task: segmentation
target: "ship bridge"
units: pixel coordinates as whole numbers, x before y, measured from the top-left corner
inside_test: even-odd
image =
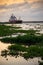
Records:
[[[12,14],[9,20],[9,22],[14,22],[18,19]]]

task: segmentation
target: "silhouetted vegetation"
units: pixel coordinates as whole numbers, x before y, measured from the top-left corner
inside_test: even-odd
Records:
[[[38,36],[33,34],[28,34],[26,35],[20,36],[22,35],[20,35],[16,37],[11,38],[13,37],[7,38],[0,39],[1,41],[7,43],[5,42],[12,43],[22,44],[29,45],[35,45],[35,44],[43,45],[43,35]],[[42,44],[40,44],[40,43],[41,43]]]
[[[27,47],[25,46],[20,45],[16,44],[14,45],[12,45],[8,46],[8,50],[6,51],[7,50],[2,51],[2,54],[0,55],[4,56],[9,55],[14,56],[18,55],[17,56],[19,55],[25,58],[26,59],[36,57],[43,57],[43,46],[32,45]]]
[[[11,35],[14,33],[27,33],[32,34],[36,33],[37,30],[16,30],[22,27],[14,27],[10,26],[0,25],[0,36],[4,36]]]
[[[39,65],[43,65],[43,62],[40,62]]]
[[[43,57],[43,51],[42,53],[43,49],[43,46],[39,47],[41,46],[34,45],[36,46],[32,46],[28,47],[28,53],[26,53],[23,55],[25,59],[26,58],[29,59],[27,58],[39,57]]]
[[[22,33],[26,33],[26,35],[19,35],[16,37],[12,37],[8,38],[8,37],[0,39],[0,41],[7,43],[11,43],[11,46],[8,46],[8,50],[4,50],[1,52],[1,56],[3,56],[7,57],[7,55],[16,56],[17,57],[19,55],[25,58],[26,59],[35,57],[39,57],[43,58],[43,34],[39,34],[35,33],[38,31],[36,30],[15,30],[19,28],[14,27],[16,28],[12,27],[3,25],[4,26],[0,25],[0,36],[4,36],[11,35],[14,33],[18,33],[18,32]],[[24,46],[23,47],[23,45],[24,45]],[[27,46],[27,47],[26,48],[26,46]]]

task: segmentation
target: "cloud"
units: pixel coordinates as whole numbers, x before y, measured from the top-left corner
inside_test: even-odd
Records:
[[[17,2],[19,2],[19,3],[13,3],[13,1],[15,2],[15,0],[11,0],[12,4],[9,3],[10,2],[10,0],[3,0],[0,2],[5,1],[3,5],[2,4],[0,5],[0,9],[12,9],[13,7],[14,9],[18,7],[18,8],[26,6],[26,8],[29,8],[30,7],[30,8],[40,8],[40,9],[43,8],[43,0],[22,0],[22,1],[25,1],[21,3],[21,2],[19,2],[19,0],[16,0]],[[5,2],[8,2],[9,3],[9,5],[6,3]]]
[[[2,17],[4,21],[6,17],[6,20],[8,20],[9,17],[13,13],[18,17],[18,16],[21,16],[21,17],[23,20],[43,20],[43,0],[0,0],[1,2],[0,2],[0,13],[1,14],[0,17]],[[1,3],[3,3],[2,5]],[[0,19],[0,20],[2,20]],[[3,2],[2,1],[3,1]],[[10,2],[11,1],[11,2]]]
[[[15,4],[17,3],[13,4],[7,5],[8,4],[0,5],[0,10],[5,9],[5,10],[8,9],[22,9],[22,11],[24,7],[26,9],[30,8],[30,4],[27,2],[22,2],[24,3],[19,3]]]

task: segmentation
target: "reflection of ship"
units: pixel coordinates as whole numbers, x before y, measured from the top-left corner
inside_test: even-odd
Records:
[[[18,21],[17,18],[12,14],[9,20],[10,23],[22,23],[22,19],[21,21],[19,17]]]

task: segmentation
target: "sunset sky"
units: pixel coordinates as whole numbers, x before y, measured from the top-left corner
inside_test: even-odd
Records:
[[[0,21],[8,21],[10,16],[11,16],[12,12],[17,18],[21,17],[22,20],[27,21],[43,21],[43,0],[0,0]]]

